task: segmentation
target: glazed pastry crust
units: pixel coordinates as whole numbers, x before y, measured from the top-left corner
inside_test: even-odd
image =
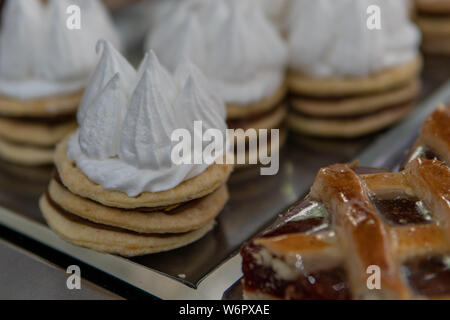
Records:
[[[289,128],[297,132],[315,136],[328,137],[343,137],[347,138],[356,137],[380,130],[399,121],[408,115],[414,108],[414,104],[405,104],[402,108],[387,109],[378,113],[355,119],[325,119],[305,117],[297,113],[293,112],[287,117],[287,123]]]
[[[83,90],[75,93],[67,95],[35,99],[31,100],[19,100],[0,95],[0,115],[4,116],[13,117],[53,117],[61,115],[66,115],[75,114],[79,104],[83,95]]]
[[[273,94],[266,98],[257,102],[245,105],[233,104],[227,104],[226,108],[227,110],[227,119],[241,119],[245,118],[265,112],[266,112],[280,104],[286,96],[287,88],[287,84],[283,83],[281,87],[276,90]]]
[[[290,99],[290,104],[293,109],[302,113],[317,116],[323,116],[327,117],[334,116],[358,115],[375,111],[382,109],[388,106],[392,106],[411,101],[417,97],[420,92],[420,82],[418,79],[414,79],[406,84],[407,85],[388,91],[366,96],[358,96],[347,98],[326,100],[328,99],[313,99],[305,97],[292,96]]]
[[[293,93],[316,97],[339,97],[351,95],[360,95],[381,92],[400,86],[416,78],[422,67],[422,57],[418,57],[405,64],[386,70],[365,78],[326,78],[322,79],[309,77],[295,71],[290,71],[287,78],[289,88]]]
[[[55,156],[55,165],[59,175],[64,185],[73,193],[81,197],[90,199],[107,206],[130,209],[142,207],[153,207],[166,206],[181,203],[206,196],[214,191],[226,182],[233,169],[232,165],[214,163],[198,176],[183,182],[175,188],[168,190],[154,193],[144,192],[135,197],[130,197],[123,192],[115,190],[106,190],[101,186],[90,180],[67,156],[67,138],[56,147]]]
[[[228,199],[228,192],[226,186],[224,185],[209,195],[183,207],[173,212],[165,213],[160,211],[154,212],[146,212],[107,207],[88,199],[82,198],[70,192],[55,180],[52,180],[49,186],[48,192],[51,199],[61,207],[67,211],[80,217],[96,223],[112,226],[141,233],[182,233],[192,231],[200,228],[212,221],[217,216],[224,206]]]
[[[55,145],[71,132],[73,132],[77,127],[76,121],[71,121],[53,124],[49,124],[37,122],[33,122],[18,120],[13,119],[15,118],[0,118],[0,137],[12,142],[22,144],[27,144],[44,147],[51,147]]]
[[[48,202],[45,196],[40,197],[40,207],[45,219],[52,230],[62,238],[67,241],[79,246],[106,253],[116,254],[129,257],[167,251],[187,245],[199,239],[212,229],[214,225],[214,221],[208,223],[199,229],[191,232],[162,237],[155,235],[135,234],[123,232],[96,228],[92,226],[76,222],[69,219],[57,212]]]

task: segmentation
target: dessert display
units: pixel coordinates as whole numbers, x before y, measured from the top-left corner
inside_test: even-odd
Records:
[[[244,297],[251,299],[271,298],[278,299],[405,299],[420,298],[441,299],[450,297],[450,272],[448,266],[448,254],[450,219],[450,203],[448,199],[450,188],[450,169],[447,165],[450,158],[450,108],[442,105],[427,118],[402,171],[392,172],[381,169],[356,168],[352,165],[338,164],[321,169],[318,174],[308,196],[293,206],[266,231],[242,247]],[[368,287],[367,280],[370,275],[366,270],[374,266],[380,267],[380,287],[375,290]]]
[[[314,1],[294,0],[292,4],[288,38],[290,53],[290,69],[287,79],[291,93],[290,104],[291,110],[287,119],[289,127],[296,132],[314,136],[327,137],[357,137],[382,129],[400,120],[413,110],[416,98],[420,90],[419,75],[421,68],[421,60],[418,50],[420,34],[409,18],[408,1],[398,1],[380,0],[374,1],[362,0],[342,1],[324,0]],[[380,29],[370,29],[367,25],[367,8],[371,5],[377,5],[381,10],[382,24]]]
[[[423,40],[422,47],[425,52],[433,54],[443,54],[450,55],[450,3],[446,0],[416,0],[416,21],[422,32],[423,36]]]
[[[287,48],[274,25],[267,19],[262,10],[262,6],[254,6],[252,1],[227,0],[216,0],[212,1],[189,1],[183,2],[173,9],[172,13],[148,34],[146,48],[155,50],[164,65],[172,72],[177,64],[185,57],[189,57],[205,74],[212,85],[226,102],[227,118],[228,127],[235,129],[281,129],[286,111],[284,100],[286,91],[285,80],[285,67],[287,60]],[[245,137],[249,141],[246,151],[246,158],[258,158],[257,137]],[[277,141],[270,141],[266,144],[259,143],[259,148],[266,148]],[[281,130],[279,140],[281,145],[286,132]]]
[[[2,14],[2,23],[0,31],[0,157],[11,162],[26,165],[37,165],[48,164],[52,162],[54,145],[76,128],[75,113],[90,75],[97,62],[97,57],[93,54],[96,41],[101,37],[109,39],[118,45],[118,40],[109,17],[102,6],[98,1],[77,1],[85,15],[80,30],[72,30],[66,27],[67,9],[71,2],[64,0],[50,0],[45,2],[38,0],[11,0],[5,2]]]
[[[422,298],[441,299],[450,297],[448,258],[450,205],[448,199],[450,187],[450,169],[439,161],[419,158],[410,162],[403,172],[358,174],[346,164],[333,165],[320,170],[307,198],[290,209],[282,224],[277,226],[242,247],[244,281],[244,294],[245,298],[308,299],[403,299]],[[375,266],[379,269],[380,287],[372,290],[367,284],[370,273],[366,271]]]
[[[233,167],[216,161],[199,164],[174,164],[171,153],[175,145],[170,137],[175,129],[182,128],[194,133],[193,121],[202,120],[204,130],[212,128],[226,132],[224,102],[214,94],[201,72],[191,63],[186,61],[178,66],[173,77],[161,64],[153,51],[146,55],[137,72],[128,62],[109,42],[101,41],[98,45],[102,55],[97,68],[83,96],[83,103],[77,113],[79,129],[57,146],[55,154],[56,172],[45,195],[40,198],[41,210],[50,227],[65,240],[78,245],[100,251],[127,256],[134,256],[170,250],[186,245],[200,238],[213,228],[215,219],[229,199],[226,184]],[[214,161],[219,159],[228,152],[225,145],[223,150],[216,150]]]

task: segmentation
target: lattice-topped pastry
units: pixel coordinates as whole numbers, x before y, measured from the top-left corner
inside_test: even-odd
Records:
[[[244,281],[243,279],[244,297],[249,298],[309,299],[373,299],[448,298],[450,294],[450,168],[440,161],[424,159],[413,159],[401,173],[388,173],[357,174],[349,165],[337,164],[320,170],[307,198],[290,209],[282,219],[261,236],[244,245],[242,249]],[[373,288],[367,284],[375,265],[378,271],[380,288]]]
[[[407,160],[407,162],[419,157],[430,159],[437,159],[444,162],[448,165],[450,165],[450,107],[442,105],[437,108],[437,110],[428,117],[425,121],[419,137],[414,146]]]

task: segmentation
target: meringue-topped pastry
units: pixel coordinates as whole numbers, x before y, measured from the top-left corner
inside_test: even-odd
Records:
[[[226,155],[227,145],[215,152],[212,161],[175,163],[172,156],[175,145],[172,136],[176,129],[186,129],[192,136],[199,134],[194,127],[194,121],[201,121],[203,131],[215,129],[226,135],[225,108],[223,100],[215,94],[200,71],[187,60],[179,65],[173,76],[161,64],[153,51],[146,55],[137,72],[109,42],[101,41],[97,46],[102,56],[84,97],[78,114],[79,128],[72,136],[58,145],[55,157],[57,175],[50,184],[48,193],[41,200],[41,209],[49,224],[55,231],[68,241],[101,251],[131,256],[163,251],[182,246],[198,239],[212,228],[214,219],[219,213],[228,199],[225,183],[233,167],[216,160]],[[189,157],[198,151],[189,143],[190,152],[182,157]]]
[[[322,0],[315,1],[301,0],[294,0],[290,12],[288,41],[290,53],[288,84],[292,92],[296,95],[292,100],[293,116],[289,118],[291,128],[311,135],[351,137],[366,134],[383,128],[401,119],[412,110],[412,102],[419,92],[418,75],[421,68],[421,61],[418,49],[421,35],[409,19],[409,2],[405,0],[396,1],[382,0],[346,0],[342,1]],[[369,25],[370,19],[379,19],[380,25]],[[376,11],[368,11],[372,5],[380,9],[378,17]]]
[[[8,0],[5,4],[2,14],[2,25],[0,31],[0,156],[8,160],[23,164],[35,165],[51,163],[53,155],[53,146],[76,127],[76,123],[73,119],[84,89],[97,63],[97,57],[93,49],[98,39],[102,37],[110,40],[117,44],[119,42],[109,16],[98,0],[50,0],[45,2],[38,0]],[[80,29],[71,29],[67,24],[68,15],[67,10],[71,5],[79,6],[81,14]],[[11,133],[19,131],[23,132],[19,136]]]
[[[170,72],[175,72],[175,67],[183,56],[187,56],[201,69],[217,92],[226,101],[228,125],[233,128],[275,129],[280,127],[285,114],[283,99],[285,95],[285,66],[287,62],[287,48],[278,31],[263,13],[261,5],[255,5],[254,1],[220,0],[209,1],[193,0],[178,5],[169,16],[151,31],[147,40],[147,48],[155,51]]]
[[[174,77],[165,70],[153,52],[145,57],[138,71],[134,71],[127,61],[108,42],[104,42],[104,52],[97,70],[83,100],[83,104],[78,113],[79,129],[71,138],[68,144],[68,155],[89,178],[108,190],[120,190],[130,196],[135,196],[143,192],[156,192],[172,189],[180,183],[201,173],[207,168],[208,164],[199,164],[176,166],[171,159],[171,154],[174,144],[171,139],[172,132],[178,128],[190,129],[196,119],[203,120],[204,130],[211,128],[220,129],[225,137],[224,103],[209,92],[205,80],[195,66],[187,62],[178,67]],[[95,88],[101,88],[94,99],[89,99],[89,95]],[[224,156],[225,149],[217,153]]]
[[[85,86],[97,62],[97,56],[91,52],[100,37],[109,39],[118,45],[119,42],[110,20],[100,3],[96,0],[92,1],[82,0],[71,1],[67,0],[50,0],[45,4],[39,0],[19,0],[6,2],[3,18],[0,41],[0,95],[21,100],[25,100],[69,94],[82,90]],[[73,4],[79,5],[82,15],[81,30],[71,30],[66,25],[67,16],[66,9]]]

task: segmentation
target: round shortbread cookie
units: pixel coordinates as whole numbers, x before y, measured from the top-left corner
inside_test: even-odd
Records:
[[[450,55],[450,35],[448,36],[437,36],[427,35],[429,36],[424,36],[422,43],[422,47],[423,51],[430,54],[443,55]]]
[[[435,36],[450,36],[450,14],[449,17],[442,18],[434,17],[428,17],[420,16],[416,18],[416,22],[421,30],[424,36],[425,37],[434,35]]]
[[[237,119],[241,119],[245,118],[268,111],[273,108],[280,104],[285,97],[287,92],[287,84],[283,82],[283,85],[279,88],[271,95],[257,102],[245,105],[233,104],[227,104],[226,108],[227,110],[227,120]]]
[[[325,119],[305,117],[293,111],[289,116],[287,122],[288,126],[293,130],[308,135],[326,137],[337,137],[350,138],[357,137],[377,131],[389,126],[399,121],[409,114],[414,108],[414,104],[404,104],[406,106],[387,109],[365,117],[361,117],[354,119]]]
[[[0,115],[14,117],[55,117],[65,115],[75,114],[79,104],[83,95],[83,90],[72,94],[61,96],[50,97],[28,100],[19,100],[0,95]]]
[[[260,152],[264,155],[274,156],[277,154],[279,155],[280,150],[286,142],[287,138],[287,130],[283,128],[279,130],[279,140],[275,143],[271,140],[266,144],[261,146],[259,145],[255,148],[250,148],[245,150],[245,163],[237,163],[238,157],[237,153],[235,153],[235,169],[241,169],[246,168],[257,165],[261,165],[259,156]],[[249,159],[257,159],[258,163],[254,164],[249,163]],[[271,152],[272,146],[276,150],[276,154],[272,155]]]
[[[361,95],[385,91],[402,85],[416,78],[422,67],[422,60],[420,56],[408,63],[388,69],[365,78],[344,77],[328,78],[312,78],[295,71],[291,71],[288,75],[288,84],[289,88],[292,92],[297,94],[315,97],[339,97],[353,95]]]
[[[92,181],[78,168],[74,162],[67,157],[67,146],[68,138],[56,146],[55,155],[55,165],[59,175],[64,185],[73,193],[82,197],[93,200],[107,206],[113,207],[130,209],[144,207],[156,207],[173,205],[200,198],[211,193],[225,183],[233,169],[232,165],[214,163],[198,176],[183,182],[173,189],[154,193],[148,192],[144,192],[135,197],[129,197],[126,193],[116,190],[106,190],[100,185]]]
[[[281,123],[284,121],[287,112],[287,108],[286,104],[282,104],[275,109],[271,112],[266,115],[257,118],[253,120],[251,119],[245,121],[242,126],[238,127],[245,130],[252,128],[257,130],[262,129],[272,129],[279,128]],[[231,122],[229,128],[234,127],[233,121]],[[239,121],[236,122],[239,124]]]
[[[315,99],[304,97],[292,96],[290,99],[290,104],[293,109],[302,113],[315,116],[324,116],[328,117],[333,116],[342,116],[357,115],[375,111],[385,108],[387,106],[392,106],[411,101],[420,93],[420,81],[417,79],[411,81],[405,86],[393,89],[387,92],[383,92],[371,95],[337,99]]]
[[[228,194],[227,187],[224,185],[209,195],[185,205],[170,212],[147,212],[127,210],[117,208],[107,207],[88,199],[82,198],[72,193],[55,180],[52,180],[49,186],[48,193],[51,199],[59,206],[63,209],[82,218],[93,222],[116,227],[142,233],[183,233],[198,229],[214,219],[220,213],[228,199]]]
[[[142,255],[166,251],[185,246],[199,239],[212,229],[214,225],[214,220],[201,228],[191,232],[167,236],[149,235],[116,231],[102,228],[95,228],[94,226],[77,222],[67,218],[52,207],[48,202],[45,196],[40,197],[40,208],[50,228],[63,239],[76,245],[107,253],[116,254],[129,257]]]
[[[52,124],[18,120],[11,118],[0,118],[0,137],[12,142],[20,144],[26,144],[43,147],[51,147],[55,145],[71,132],[77,128],[77,124],[75,120],[67,122],[58,123]]]
[[[415,0],[417,11],[427,13],[435,13],[442,14],[449,13],[450,15],[450,2],[447,0]]]
[[[1,139],[0,140],[0,158],[13,163],[21,165],[36,166],[52,164],[53,162],[54,151],[53,148],[42,148],[28,145],[11,143],[11,142]]]

